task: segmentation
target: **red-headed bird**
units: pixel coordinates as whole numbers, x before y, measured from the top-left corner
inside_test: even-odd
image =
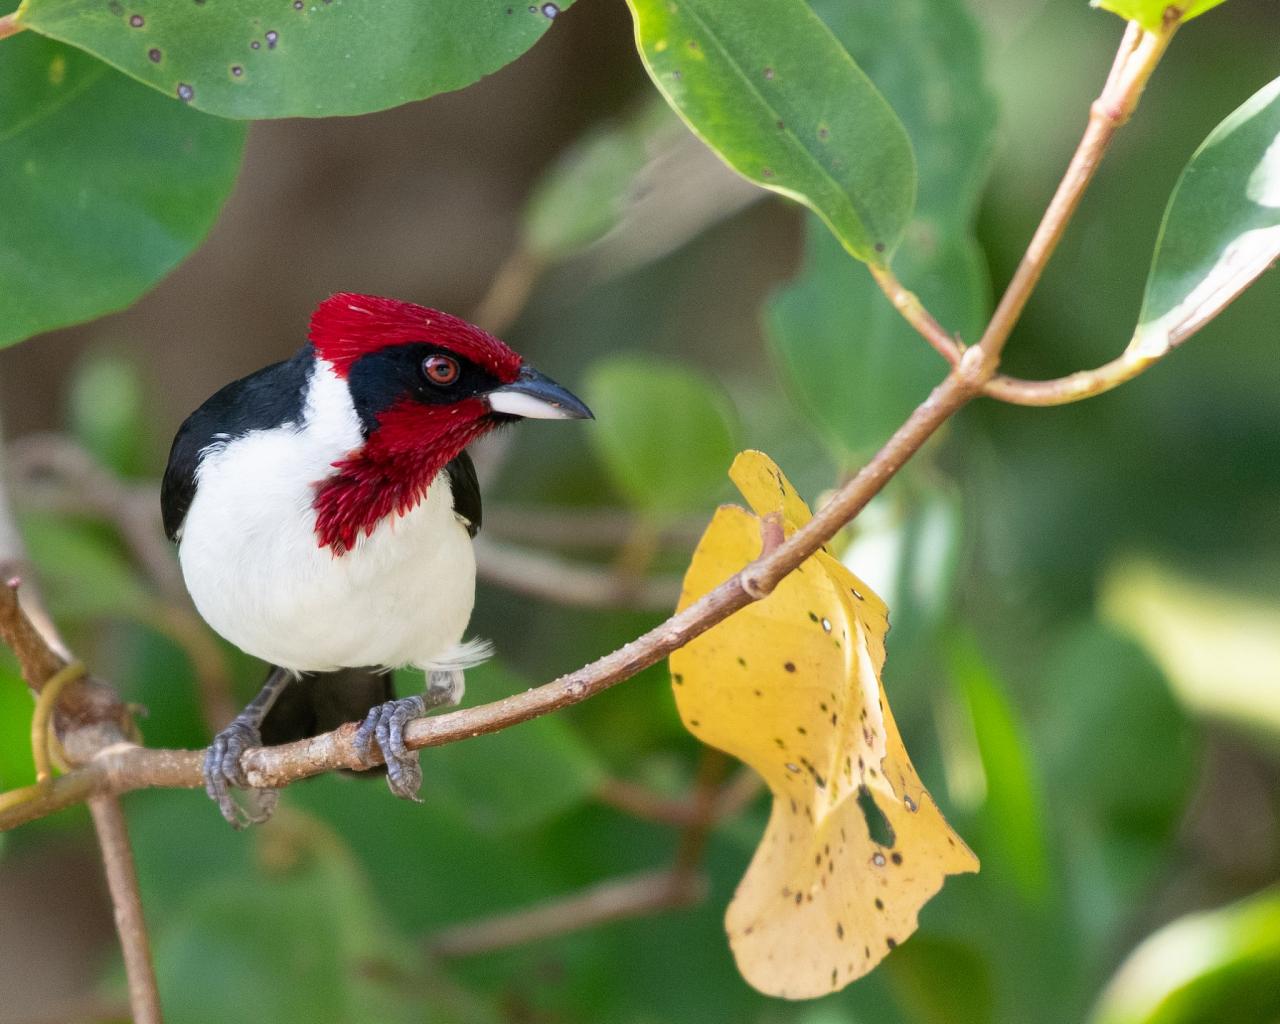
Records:
[[[229,786],[247,787],[239,756],[250,747],[300,738],[364,717],[356,742],[372,765],[378,747],[394,794],[415,800],[422,781],[417,754],[404,746],[403,726],[432,707],[461,700],[464,670],[487,656],[487,644],[462,640],[474,605],[475,573],[472,539],[481,526],[481,497],[467,446],[497,426],[523,418],[591,419],[589,408],[567,390],[532,368],[500,340],[458,318],[416,304],[342,292],[322,302],[312,316],[308,343],[289,360],[266,367],[219,390],[184,422],[174,440],[161,490],[165,531],[177,545],[183,575],[198,612],[223,638],[273,666],[262,691],[211,744],[204,765],[207,792],[235,826],[269,817],[275,794],[263,790],[253,811],[242,810],[230,796]],[[428,682],[424,695],[395,700],[390,670],[405,666],[422,669]]]

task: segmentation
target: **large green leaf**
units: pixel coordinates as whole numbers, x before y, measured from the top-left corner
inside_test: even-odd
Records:
[[[1148,29],[1154,31],[1162,27],[1165,15],[1171,6],[1167,0],[1091,0],[1092,5],[1112,12],[1126,19],[1135,20]],[[1180,17],[1182,21],[1189,20],[1219,5],[1225,0],[1190,0],[1184,7]]]
[[[1280,256],[1280,81],[1278,77],[1250,98],[1211,132],[1187,165],[1166,210],[1133,345],[1157,354],[1186,338],[1216,316]]]
[[[982,818],[984,855],[997,861],[1003,873],[1024,897],[1035,903],[1045,899],[1049,877],[1044,808],[1037,768],[1026,732],[1006,688],[981,653],[973,637],[962,633],[952,646],[950,664],[953,681],[969,712],[986,780],[986,799]]]
[[[854,257],[879,266],[886,264],[909,220],[915,189],[915,171],[910,141],[897,117],[869,79],[803,0],[629,0],[635,20],[638,47],[654,83],[690,127],[735,170],[754,182],[804,203],[817,213]]]
[[[975,24],[960,0],[901,0],[891,5],[869,0],[821,0],[813,5],[900,113],[917,152],[920,176],[919,206],[894,265],[895,273],[945,326],[971,339],[980,331],[988,295],[985,265],[972,234],[972,220],[990,160],[996,109],[983,80],[982,48]],[[766,320],[770,344],[800,404],[818,426],[838,459],[852,463],[884,441],[937,380],[943,364],[884,298],[868,275],[850,263],[810,224],[805,265],[798,279],[769,304]]]
[[[1269,1024],[1280,1017],[1280,888],[1271,888],[1238,904],[1181,918],[1146,939],[1128,958],[1105,989],[1090,1019],[1091,1024]]]
[[[1102,594],[1103,613],[1118,627],[1131,635],[1163,669],[1175,694],[1190,711],[1240,727],[1274,746],[1280,738],[1280,603],[1245,592],[1226,591],[1153,562],[1135,560],[1119,564],[1107,575]]]
[[[1181,712],[1159,670],[1136,645],[1091,622],[1072,632],[1051,654],[1035,687],[1043,704],[1029,721],[1034,725],[1033,741],[1052,814],[1048,825],[1054,829],[1080,933],[1099,961],[1140,894],[1148,891],[1170,851],[1169,840],[1183,815],[1196,772],[1199,745],[1193,728]]]
[[[530,6],[523,0],[381,0],[376,5],[344,0],[277,0],[268,7],[259,0],[127,0],[26,0],[20,12],[20,24],[83,48],[160,91],[208,112],[235,118],[350,115],[379,110],[465,86],[518,57],[537,41],[568,0]]]
[[[242,874],[221,873],[207,881],[192,880],[166,913],[155,943],[156,972],[168,1012],[178,1021],[217,1023],[241,1017],[245,1006],[252,1006],[254,1019],[313,1024],[362,1020],[417,1022],[424,1019],[420,970],[410,944],[383,920],[367,882],[344,843],[315,819],[285,808],[274,823],[246,840],[256,855]]]
[[[735,417],[725,395],[713,383],[689,369],[661,359],[624,356],[596,363],[588,373],[585,390],[598,420],[590,435],[601,459],[619,489],[638,508],[658,516],[703,508],[724,488],[724,475],[736,452]]]
[[[76,50],[28,33],[5,40],[0,69],[0,193],[6,198],[0,222],[0,347],[49,329],[88,319],[127,306],[185,257],[210,228],[236,177],[245,133],[241,126],[181,109]]]

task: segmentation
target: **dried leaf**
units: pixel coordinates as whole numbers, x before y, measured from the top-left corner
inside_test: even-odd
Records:
[[[772,995],[801,999],[827,994],[864,975],[916,929],[918,911],[950,874],[977,871],[978,860],[947,824],[910,763],[880,685],[888,609],[873,591],[823,549],[780,583],[770,597],[750,605],[670,657],[674,691],[684,724],[700,739],[743,760],[763,776],[775,796],[768,828],[726,914],[726,929],[741,973],[755,988]],[[788,535],[808,521],[811,512],[773,462],[759,451],[739,454],[729,474],[755,512],[727,505],[718,511],[695,552],[683,586],[682,608],[726,579],[760,554],[762,517],[777,512]]]

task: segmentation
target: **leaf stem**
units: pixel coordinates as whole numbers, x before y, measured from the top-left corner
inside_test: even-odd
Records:
[[[0,39],[10,36],[18,34],[26,29],[26,25],[17,20],[17,11],[1,16],[0,17]]]
[[[1036,381],[998,375],[987,384],[984,395],[1009,403],[1026,406],[1047,407],[1069,404],[1105,393],[1136,377],[1161,359],[1161,355],[1142,352],[1131,345],[1121,356],[1097,368],[1081,371],[1057,379]]]

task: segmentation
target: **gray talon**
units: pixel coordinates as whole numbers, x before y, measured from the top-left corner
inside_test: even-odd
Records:
[[[238,829],[268,821],[275,806],[277,794],[275,790],[253,790],[252,809],[244,808],[237,803],[230,792],[230,787],[249,789],[249,784],[241,765],[241,757],[247,750],[261,745],[261,734],[255,725],[238,716],[229,726],[217,734],[206,753],[203,768],[206,792],[217,804],[225,820]]]
[[[398,797],[420,802],[418,794],[422,784],[422,775],[418,752],[407,748],[404,741],[404,729],[408,722],[425,714],[429,706],[429,697],[415,696],[396,700],[388,701],[371,709],[357,732],[354,740],[357,753],[366,764],[376,763],[374,743],[386,765],[389,789]]]

